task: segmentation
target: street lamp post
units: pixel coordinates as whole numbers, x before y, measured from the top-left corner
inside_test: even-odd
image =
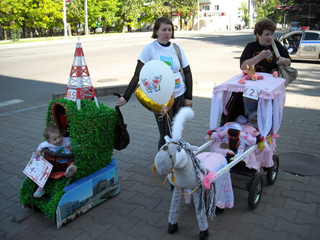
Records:
[[[67,28],[66,13],[66,0],[63,0],[63,5],[64,19],[64,35],[66,39],[67,37]]]
[[[88,15],[87,4],[87,0],[85,0],[85,34],[86,36],[89,35],[88,30]]]
[[[198,17],[197,15],[198,20],[197,24],[198,26],[198,30],[199,32],[199,27],[200,25],[199,20],[200,22],[199,16],[200,12],[199,14],[199,0],[198,1]]]

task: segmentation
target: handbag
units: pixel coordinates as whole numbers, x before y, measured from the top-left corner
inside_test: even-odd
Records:
[[[180,72],[184,81],[185,81],[185,77],[182,66],[182,62],[181,53],[179,48],[177,44],[173,43],[173,45],[177,54],[180,64]]]
[[[130,138],[129,134],[127,130],[127,124],[124,123],[123,115],[122,114],[119,107],[117,106],[116,105],[115,109],[117,113],[118,117],[118,119],[115,128],[115,132],[114,149],[119,150],[125,149],[128,145],[130,142]],[[120,94],[113,93],[115,94],[113,95],[120,96]]]
[[[297,78],[298,74],[298,71],[294,68],[289,66],[279,65],[278,67],[279,77],[286,79],[285,85],[286,87]],[[272,46],[278,60],[280,57],[280,55],[277,47],[273,39],[272,42]]]

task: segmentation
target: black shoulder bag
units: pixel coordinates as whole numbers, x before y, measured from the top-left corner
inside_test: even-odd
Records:
[[[124,123],[123,115],[122,114],[119,107],[117,106],[116,105],[115,110],[116,110],[118,115],[118,119],[115,128],[115,134],[114,149],[119,150],[125,149],[128,145],[130,142],[130,138],[129,134],[127,130],[127,124]],[[120,97],[120,94],[114,93],[114,95]]]

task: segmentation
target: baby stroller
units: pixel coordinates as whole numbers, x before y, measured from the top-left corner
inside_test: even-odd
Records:
[[[250,177],[251,179],[246,188],[249,192],[248,199],[248,207],[254,210],[260,202],[263,188],[263,179],[260,170],[266,171],[266,179],[268,184],[271,185],[275,183],[278,174],[279,164],[279,158],[275,154],[276,140],[279,136],[277,133],[280,127],[281,123],[285,99],[285,79],[275,77],[271,74],[263,73],[258,73],[262,79],[257,81],[247,80],[245,84],[238,83],[243,74],[237,75],[214,88],[211,102],[210,125],[210,130],[207,136],[211,140],[207,143],[214,152],[224,153],[229,163],[221,172],[230,170],[231,173],[239,174]],[[245,121],[256,114],[257,122],[255,127]],[[238,151],[242,144],[244,147],[243,151]],[[251,138],[251,142],[249,144],[249,138]],[[253,144],[254,137],[256,139]]]

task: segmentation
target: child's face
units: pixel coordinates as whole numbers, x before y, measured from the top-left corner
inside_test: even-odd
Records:
[[[49,133],[49,139],[47,140],[48,142],[57,146],[61,146],[62,144],[63,137],[62,136],[59,132],[55,132],[53,133]]]

